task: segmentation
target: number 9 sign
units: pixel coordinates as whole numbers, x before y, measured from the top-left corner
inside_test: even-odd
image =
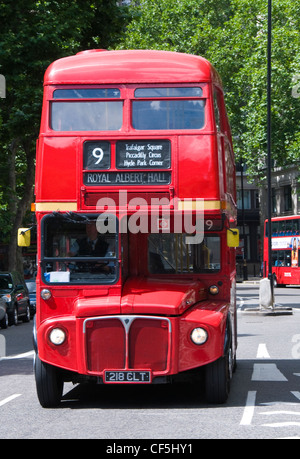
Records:
[[[213,221],[211,220],[206,220],[205,222],[206,228],[207,230],[211,230],[211,229],[213,226]]]
[[[103,150],[101,149],[103,148],[97,147],[93,149],[92,154],[93,157],[96,158],[97,161],[94,163],[97,165],[100,163],[103,158],[104,154]]]
[[[111,151],[111,147],[110,142],[104,141],[85,141],[83,145],[83,168],[86,170],[106,170],[110,168]]]

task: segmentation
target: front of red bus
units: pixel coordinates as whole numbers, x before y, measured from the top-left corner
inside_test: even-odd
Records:
[[[159,52],[99,52],[93,51],[57,61],[46,71],[43,111],[37,151],[36,190],[36,211],[38,234],[37,310],[35,332],[36,361],[35,370],[38,395],[42,406],[54,406],[61,400],[63,381],[79,382],[85,380],[108,384],[143,384],[168,382],[183,376],[191,377],[205,369],[206,392],[209,401],[221,403],[226,400],[236,352],[235,262],[232,238],[235,215],[234,163],[230,151],[230,134],[227,130],[220,83],[207,61],[193,56]],[[221,128],[217,133],[214,98]],[[216,389],[216,380],[223,381]]]

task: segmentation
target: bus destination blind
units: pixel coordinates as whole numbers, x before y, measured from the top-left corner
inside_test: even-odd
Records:
[[[116,171],[109,170],[111,167],[111,146],[109,142],[103,141],[84,142],[83,155],[83,166],[84,170],[83,179],[84,185],[88,186],[143,185],[167,185],[171,183],[171,172],[165,170],[171,168],[171,149],[169,140],[159,140],[152,141],[147,140],[139,141],[117,141],[115,146],[116,158]]]

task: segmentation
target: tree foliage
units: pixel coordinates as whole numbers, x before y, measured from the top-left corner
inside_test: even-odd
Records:
[[[236,155],[248,164],[248,171],[257,179],[264,177],[267,146],[267,46],[268,2],[260,0],[141,0],[135,19],[128,25],[126,37],[122,44],[123,48],[146,48],[170,50],[202,55],[212,62],[221,75],[226,93],[226,101],[233,133]],[[300,150],[300,99],[292,96],[295,75],[300,75],[300,1],[273,0],[272,17],[272,156],[278,167],[299,162]]]
[[[21,225],[32,200],[35,162],[35,141],[38,135],[41,108],[44,72],[50,63],[58,58],[73,54],[83,49],[92,48],[108,48],[118,40],[127,22],[126,9],[117,7],[115,0],[39,0],[5,0],[0,3],[0,22],[1,26],[0,45],[0,73],[4,75],[6,80],[6,99],[0,99],[0,233],[1,242],[9,242],[9,269],[16,269],[16,228]]]
[[[266,153],[267,89],[267,0],[146,0],[134,1],[129,9],[117,7],[115,0],[5,0],[0,3],[0,73],[6,77],[6,99],[0,99],[0,241],[10,243],[10,261],[14,267],[16,248],[16,229],[25,217],[31,199],[34,179],[35,141],[38,135],[41,108],[43,75],[47,67],[53,60],[90,48],[130,48],[171,50],[201,55],[209,59],[218,70],[223,80],[228,110],[232,128],[236,155],[248,164],[248,170],[256,178],[263,176]],[[272,49],[272,156],[278,166],[299,162],[300,149],[300,44],[299,40],[300,20],[300,0],[272,0],[273,8]],[[292,90],[298,83],[299,89],[293,92],[297,97],[292,96]]]

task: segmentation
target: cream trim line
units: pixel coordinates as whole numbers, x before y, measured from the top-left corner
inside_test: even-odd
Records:
[[[194,200],[188,201],[190,200],[179,201],[178,204],[178,210],[220,210],[221,206],[221,202],[218,200],[211,200],[207,201],[202,199],[200,200]]]
[[[186,200],[178,202],[178,210],[221,210],[221,201],[217,200],[211,200],[205,201],[207,200]],[[39,212],[64,211],[77,211],[77,202],[39,202],[35,204],[35,210]]]
[[[55,211],[77,211],[77,202],[37,202],[36,204],[35,202],[35,207],[36,211],[41,212],[45,212],[50,211],[48,212]]]

